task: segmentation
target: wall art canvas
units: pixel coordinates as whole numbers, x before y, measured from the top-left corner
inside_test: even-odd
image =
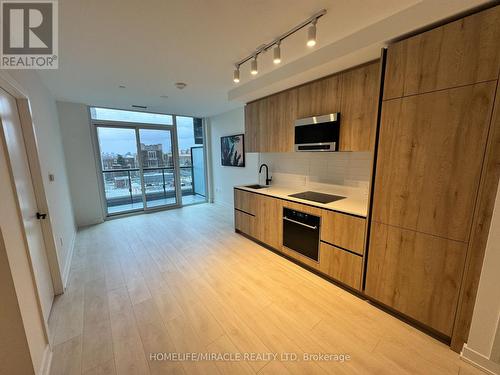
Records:
[[[244,141],[244,134],[239,134],[235,135],[221,137],[221,160],[222,166],[245,167]]]

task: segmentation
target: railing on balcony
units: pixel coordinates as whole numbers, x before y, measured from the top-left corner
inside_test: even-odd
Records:
[[[109,213],[114,213],[138,209],[143,209],[143,204],[141,178],[141,171],[138,167],[128,169],[114,169],[102,171],[103,175],[107,205]],[[142,168],[146,201],[148,207],[176,204],[175,170],[172,167]],[[193,184],[193,168],[190,166],[182,166],[180,169],[180,185],[182,196],[195,195]]]

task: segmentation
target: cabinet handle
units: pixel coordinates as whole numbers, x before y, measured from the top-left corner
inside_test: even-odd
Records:
[[[283,217],[283,220],[285,220],[302,226],[315,230],[319,227],[316,226],[313,226],[305,224],[295,220],[287,218],[288,217]]]

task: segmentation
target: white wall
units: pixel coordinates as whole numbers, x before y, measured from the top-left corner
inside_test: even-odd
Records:
[[[211,169],[213,196],[214,202],[233,206],[233,187],[239,185],[256,183],[258,179],[258,153],[246,153],[245,158],[245,167],[231,167],[221,166],[221,160],[220,137],[230,135],[244,133],[244,108],[239,108],[207,119],[207,124],[209,128],[211,155]]]
[[[500,311],[500,275],[499,271],[500,267],[500,185],[499,185],[485,253],[473,315],[469,337],[463,352],[463,356],[489,369],[489,370],[500,374],[500,329],[499,325]]]
[[[68,177],[76,223],[78,227],[86,226],[103,222],[103,215],[100,197],[96,163],[92,143],[91,132],[88,107],[84,104],[57,101],[57,106],[68,173]]]
[[[35,71],[25,70],[21,71],[10,71],[4,74],[11,77],[15,86],[28,97],[30,103],[35,131],[35,135],[39,151],[39,158],[45,192],[49,209],[49,215],[55,239],[58,261],[62,275],[66,275],[70,265],[72,251],[76,234],[76,228],[70,194],[61,135],[56,106],[54,98],[44,85]],[[49,181],[49,174],[55,175],[55,181]]]

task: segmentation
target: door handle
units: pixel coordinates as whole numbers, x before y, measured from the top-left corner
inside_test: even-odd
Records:
[[[38,220],[43,219],[41,220],[46,219],[47,214],[38,212],[36,213],[36,217]]]
[[[319,227],[315,226],[313,226],[303,223],[300,222],[289,218],[285,216],[284,218],[283,216],[283,220],[285,220],[293,223],[299,225],[315,230]]]

